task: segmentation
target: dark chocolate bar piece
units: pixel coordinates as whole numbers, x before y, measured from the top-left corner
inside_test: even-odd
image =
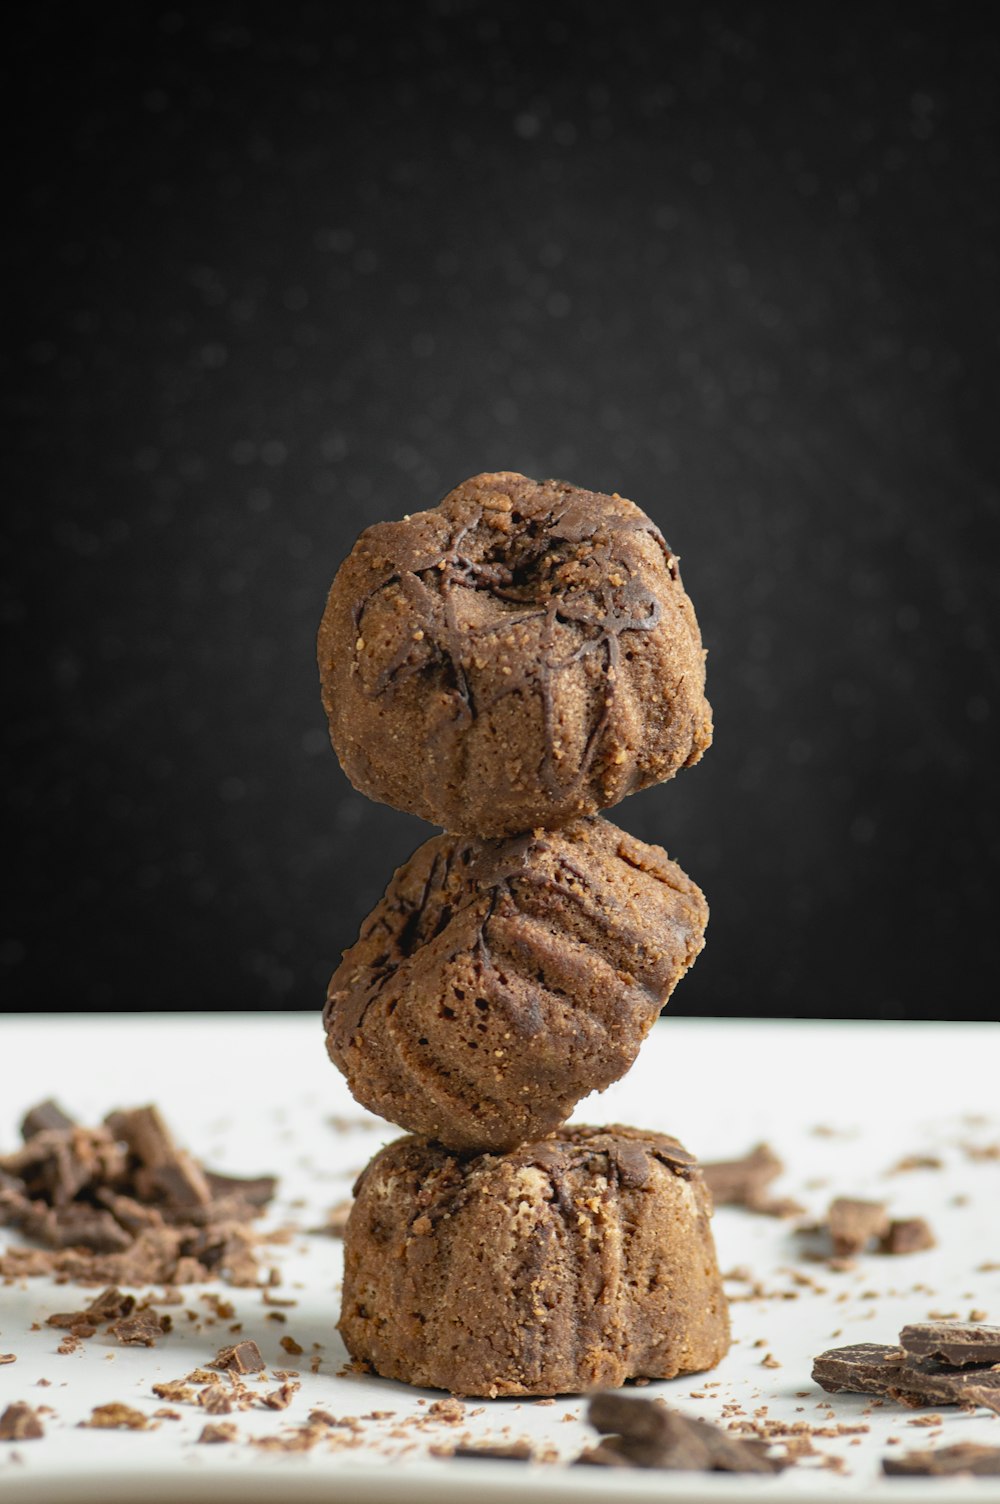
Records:
[[[983,1404],[991,1407],[990,1395],[1000,1401],[1000,1369],[988,1366],[959,1368],[940,1364],[931,1359],[908,1359],[897,1369],[897,1376],[887,1391],[890,1397],[911,1408]]]
[[[875,1343],[862,1343],[824,1351],[813,1360],[812,1379],[830,1393],[844,1391],[883,1395],[888,1394],[892,1386],[898,1383],[904,1356],[901,1348]]]
[[[899,1341],[908,1356],[932,1358],[943,1364],[958,1367],[974,1364],[991,1364],[1000,1362],[1000,1327],[966,1322],[937,1321],[933,1322],[907,1324],[900,1332]]]

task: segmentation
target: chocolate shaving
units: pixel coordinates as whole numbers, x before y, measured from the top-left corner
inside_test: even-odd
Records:
[[[22,1441],[44,1437],[44,1430],[38,1412],[24,1402],[15,1402],[7,1406],[0,1417],[0,1441]]]
[[[897,1456],[887,1456],[882,1459],[883,1473],[892,1476],[951,1476],[964,1473],[979,1476],[1000,1476],[1000,1448],[969,1442],[963,1442],[943,1448],[913,1451]]]
[[[767,1457],[763,1448],[747,1442],[708,1422],[690,1418],[650,1400],[625,1398],[615,1393],[601,1393],[592,1398],[588,1407],[588,1421],[600,1432],[614,1434],[596,1450],[619,1455],[628,1466],[677,1470],[716,1471],[743,1473],[775,1473],[779,1465]],[[587,1460],[592,1463],[596,1460],[592,1454]]]

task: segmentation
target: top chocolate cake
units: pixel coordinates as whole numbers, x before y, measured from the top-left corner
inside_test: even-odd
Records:
[[[319,632],[318,653],[324,703],[334,748],[353,786],[372,798],[422,817],[452,832],[493,838],[539,827],[554,828],[606,808],[698,761],[711,741],[711,710],[704,696],[704,653],[693,607],[681,584],[677,561],[654,523],[634,503],[551,480],[539,483],[512,471],[475,476],[452,491],[436,508],[367,528],[335,577]]]

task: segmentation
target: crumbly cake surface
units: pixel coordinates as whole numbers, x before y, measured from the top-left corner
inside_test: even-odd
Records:
[[[364,794],[453,831],[489,837],[564,824],[581,815],[595,813],[699,760],[711,740],[711,710],[704,696],[704,654],[693,607],[681,583],[676,558],[651,520],[632,502],[554,481],[537,482],[512,471],[475,476],[452,491],[436,508],[367,528],[340,569],[331,589],[317,640],[321,685],[333,745],[350,780]]]
[[[710,1369],[730,1346],[728,1315],[709,1223],[711,1200],[692,1156],[672,1138],[631,1128],[576,1126],[503,1155],[459,1156],[423,1138],[408,1137],[390,1144],[362,1171],[346,1233],[341,1333],[352,1356],[389,1378],[472,1396],[552,1395],[620,1385],[632,1377],[664,1378]]]
[[[362,1104],[397,1124],[462,1150],[504,1149],[545,1134],[567,1118],[581,1097],[623,1076],[673,988],[701,950],[708,909],[701,891],[660,848],[638,841],[602,818],[588,818],[552,832],[488,842],[443,835],[428,841],[401,867],[332,978],[324,1016],[329,1053]]]

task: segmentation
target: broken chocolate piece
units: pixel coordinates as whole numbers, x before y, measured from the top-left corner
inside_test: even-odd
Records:
[[[121,1345],[140,1345],[150,1347],[155,1345],[159,1337],[171,1330],[172,1322],[170,1316],[151,1309],[147,1309],[120,1318],[112,1323],[108,1329]]]
[[[746,1473],[774,1473],[778,1467],[759,1448],[751,1445],[709,1422],[693,1419],[650,1400],[625,1398],[618,1394],[609,1392],[595,1395],[588,1406],[588,1421],[601,1433],[614,1433],[612,1439],[600,1445],[619,1452],[629,1464],[637,1467]]]
[[[253,1234],[243,1225],[255,1217],[276,1186],[273,1177],[208,1176],[185,1151],[178,1150],[159,1113],[153,1106],[110,1113],[106,1125],[93,1130],[76,1126],[58,1109],[44,1103],[25,1119],[26,1141],[18,1151],[0,1158],[0,1224],[12,1224],[45,1246],[45,1250],[9,1247],[0,1252],[0,1277],[18,1278],[45,1275],[92,1285],[194,1282],[218,1275],[235,1284],[257,1285],[260,1275]],[[79,1319],[52,1323],[75,1327],[129,1313],[110,1311],[65,1313]]]
[[[978,1394],[1000,1398],[1000,1369],[988,1366],[959,1368],[939,1364],[931,1359],[914,1359],[903,1362],[887,1392],[890,1397],[911,1408],[934,1407],[951,1404],[971,1406],[990,1402],[972,1398],[970,1391],[974,1388]]]
[[[966,1322],[937,1321],[933,1322],[907,1324],[900,1332],[900,1344],[908,1355],[935,1359],[940,1363],[956,1367],[963,1367],[970,1364],[987,1364],[1000,1363],[1000,1327]]]
[[[898,1383],[904,1356],[900,1348],[882,1344],[862,1343],[825,1351],[814,1359],[811,1378],[825,1390],[832,1393],[843,1391],[882,1395],[889,1394],[892,1385]]]
[[[898,1456],[885,1456],[882,1461],[883,1473],[892,1476],[951,1476],[964,1473],[980,1476],[1000,1476],[1000,1448],[969,1442],[962,1442],[948,1447],[908,1452]]]
[[[62,1130],[70,1129],[75,1126],[74,1120],[65,1113],[53,1099],[47,1099],[28,1110],[23,1119],[20,1128],[22,1138],[26,1141],[38,1133],[51,1129]]]
[[[904,1255],[936,1247],[936,1240],[930,1226],[923,1217],[902,1219],[893,1219],[885,1233],[880,1237],[879,1250],[882,1254],[895,1255]]]
[[[760,1143],[745,1155],[735,1160],[703,1163],[701,1167],[715,1205],[740,1205],[757,1211],[769,1204],[765,1189],[784,1169],[783,1163],[767,1143]]]
[[[24,1402],[15,1402],[7,1406],[0,1417],[0,1441],[22,1441],[44,1437],[44,1429],[37,1411]]]
[[[235,1345],[221,1348],[209,1366],[232,1373],[255,1373],[264,1369],[265,1364],[256,1342],[251,1339],[246,1339]]]
[[[831,1203],[826,1217],[835,1256],[844,1257],[863,1251],[872,1239],[881,1238],[889,1231],[890,1222],[884,1203],[849,1197],[837,1197]]]

